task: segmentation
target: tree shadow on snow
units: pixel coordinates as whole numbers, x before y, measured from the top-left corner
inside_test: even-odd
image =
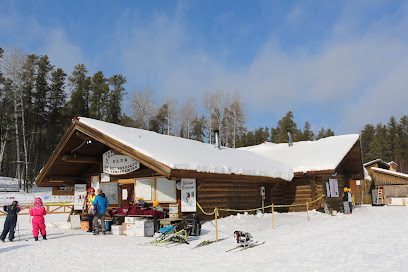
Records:
[[[22,248],[30,246],[31,245],[15,245],[10,247],[4,248],[0,248],[0,254],[3,253],[11,251]]]

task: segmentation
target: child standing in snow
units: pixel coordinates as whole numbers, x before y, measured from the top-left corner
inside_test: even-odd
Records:
[[[350,214],[352,214],[352,195],[351,188],[348,188],[348,192],[347,193],[348,197],[348,201]]]
[[[46,211],[43,205],[41,198],[35,198],[33,205],[33,207],[30,212],[30,215],[33,216],[32,222],[33,228],[33,235],[35,239],[35,241],[38,241],[39,230],[45,241],[46,239],[46,231],[45,224],[44,215],[46,215]]]
[[[5,205],[3,208],[6,213],[7,211],[7,216],[4,224],[4,228],[2,233],[0,237],[0,238],[4,243],[5,238],[8,232],[9,234],[9,241],[13,241],[14,237],[15,238],[14,234],[17,221],[17,214],[20,210],[20,208],[17,201],[13,201],[11,205]]]

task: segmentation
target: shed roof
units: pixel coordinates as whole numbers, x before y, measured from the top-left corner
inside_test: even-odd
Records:
[[[366,168],[374,164],[378,164],[379,166],[383,166],[388,169],[389,169],[390,165],[390,164],[381,159],[378,159],[371,161],[364,164],[363,166]]]

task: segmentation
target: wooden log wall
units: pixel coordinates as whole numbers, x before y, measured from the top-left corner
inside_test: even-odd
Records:
[[[219,208],[230,209],[243,210],[256,208],[260,208],[262,205],[262,200],[260,194],[260,186],[266,186],[266,193],[265,206],[271,204],[270,196],[268,193],[274,185],[269,183],[255,183],[250,181],[246,182],[239,182],[220,180],[201,179],[203,180],[197,180],[197,200],[206,213],[212,213],[215,207]],[[236,214],[238,212],[232,212],[220,211],[220,217],[224,217],[232,214]],[[197,212],[204,220],[213,219],[213,216],[205,216],[199,209]]]
[[[326,202],[329,207],[338,211],[342,206],[342,201],[341,194],[343,191],[345,184],[345,179],[343,175],[338,175],[334,177],[328,175],[324,176],[312,175],[306,175],[301,177],[296,177],[290,182],[284,183],[274,188],[271,193],[272,202],[277,205],[286,205],[305,204],[306,202],[310,202],[326,194],[326,183],[331,178],[336,178],[338,181],[340,197],[332,198],[326,198]],[[277,208],[276,210],[280,212],[285,212],[306,211],[306,204],[301,206],[297,206],[285,208]],[[318,210],[323,208],[323,201],[318,201],[310,204],[309,209],[314,209]]]

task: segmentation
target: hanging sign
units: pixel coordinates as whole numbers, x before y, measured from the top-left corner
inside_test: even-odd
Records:
[[[129,157],[125,155],[116,155],[113,150],[109,150],[103,154],[103,172],[108,174],[115,175],[120,175],[130,173],[139,169],[140,167],[140,163],[132,158]]]
[[[339,197],[338,184],[338,183],[337,179],[329,179],[330,189],[331,197]]]
[[[196,180],[194,179],[183,179],[182,177],[181,182],[181,211],[184,212],[196,212]]]

